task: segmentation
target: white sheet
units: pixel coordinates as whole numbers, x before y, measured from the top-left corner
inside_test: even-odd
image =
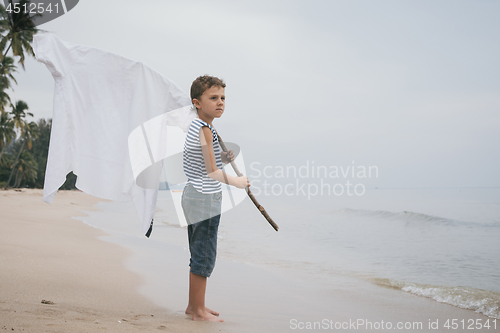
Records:
[[[169,126],[178,126],[185,132],[197,112],[192,110],[189,96],[167,78],[143,64],[99,49],[68,43],[51,34],[36,34],[33,46],[37,60],[45,64],[55,80],[52,126],[43,195],[43,200],[50,204],[71,170],[77,175],[76,188],[99,198],[122,201],[133,200],[135,206],[143,225],[143,232],[147,234],[155,211],[162,158],[168,157],[166,137]]]

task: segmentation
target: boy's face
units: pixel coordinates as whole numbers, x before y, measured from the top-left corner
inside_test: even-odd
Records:
[[[225,103],[225,89],[219,86],[212,86],[203,93],[199,100],[197,99],[193,99],[193,104],[197,107],[198,111],[198,115],[203,119],[203,117],[211,119],[222,117],[221,116],[224,111]]]

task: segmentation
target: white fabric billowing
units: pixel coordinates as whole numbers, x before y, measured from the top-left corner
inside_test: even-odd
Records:
[[[190,109],[191,102],[189,96],[170,80],[143,64],[99,49],[68,43],[51,34],[39,34],[34,37],[33,47],[37,60],[45,64],[55,80],[52,126],[43,195],[43,200],[50,204],[71,170],[77,175],[76,187],[87,193],[100,198],[122,201],[132,200],[143,224],[143,232],[147,231],[154,214],[158,192],[159,166],[167,155],[167,141],[163,141],[169,126],[178,126],[186,133],[197,112]]]

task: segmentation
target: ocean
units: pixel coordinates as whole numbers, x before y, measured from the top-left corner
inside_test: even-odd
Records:
[[[277,233],[269,224],[248,198],[232,209],[223,213],[219,227],[218,258],[254,265],[269,267],[277,270],[299,272],[307,283],[318,283],[337,288],[348,287],[350,277],[361,278],[383,287],[389,287],[480,313],[492,318],[500,318],[500,188],[380,188],[365,190],[363,195],[317,195],[308,197],[301,195],[274,195],[262,193],[256,197],[280,228]],[[105,212],[89,212],[89,217],[79,219],[98,228],[134,238],[143,236],[132,202],[102,202],[97,206]],[[187,232],[178,222],[170,191],[159,190],[155,226],[150,239],[176,247],[187,253]]]

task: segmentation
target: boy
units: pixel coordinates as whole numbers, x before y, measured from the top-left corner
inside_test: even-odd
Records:
[[[216,132],[212,125],[213,120],[220,117],[224,111],[225,103],[225,83],[216,77],[208,76],[200,76],[192,83],[191,90],[192,103],[196,107],[198,116],[191,123],[185,142],[183,160],[184,171],[188,179],[182,195],[182,206],[188,225],[188,237],[190,252],[189,302],[185,314],[192,314],[192,320],[224,321],[218,317],[219,313],[210,309],[205,306],[205,295],[207,278],[210,276],[215,264],[217,241],[217,234],[221,211],[222,195],[221,182],[227,184],[242,188],[250,185],[247,177],[233,177],[222,172],[223,163],[230,163],[234,158],[233,152],[221,152]]]

